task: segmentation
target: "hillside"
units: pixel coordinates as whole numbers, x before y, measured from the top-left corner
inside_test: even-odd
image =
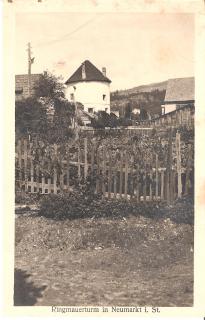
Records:
[[[111,111],[119,110],[121,115],[123,115],[126,106],[130,103],[131,108],[137,108],[144,109],[153,115],[161,113],[161,105],[164,100],[167,83],[167,81],[162,82],[150,84],[148,85],[144,85],[125,90],[118,90],[111,93]]]

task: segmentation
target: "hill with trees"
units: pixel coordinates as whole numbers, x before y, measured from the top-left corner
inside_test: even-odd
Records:
[[[118,90],[111,93],[111,111],[119,111],[121,116],[125,116],[126,110],[129,106],[132,110],[135,108],[139,108],[140,110],[144,110],[152,116],[156,115],[161,114],[161,105],[164,101],[167,83],[167,81],[146,85],[136,87],[131,89],[123,90]]]

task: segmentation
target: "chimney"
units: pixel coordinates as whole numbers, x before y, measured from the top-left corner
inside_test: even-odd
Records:
[[[105,78],[106,76],[106,68],[104,66],[102,69],[102,73]]]
[[[83,63],[82,66],[82,79],[86,79],[85,65],[85,63]]]

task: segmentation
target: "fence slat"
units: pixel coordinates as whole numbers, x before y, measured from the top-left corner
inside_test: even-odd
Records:
[[[28,140],[24,139],[23,147],[24,151],[23,149],[24,157],[24,168],[23,166],[24,173],[25,189],[26,192],[28,189],[28,174],[27,170],[28,154],[27,145],[27,141]]]
[[[53,180],[53,184],[54,194],[57,194],[57,169],[55,164],[54,167]],[[54,148],[54,152],[55,162],[57,162],[57,146],[55,143]]]
[[[159,168],[158,163],[158,154],[156,154],[156,201],[158,198],[158,194],[159,196],[158,188],[159,182],[158,179],[159,181],[158,174],[158,166]]]
[[[106,191],[105,187],[106,173],[106,149],[104,145],[103,148],[103,154],[102,158],[103,156],[102,163],[102,192],[104,198],[105,196]]]
[[[133,170],[133,166],[134,160],[132,155],[131,159],[130,172],[130,199],[132,200],[134,196],[134,185]]]
[[[44,172],[45,171],[41,170],[41,184],[42,194],[46,193],[45,192],[45,179]],[[44,169],[44,159],[42,156],[41,164],[41,168]]]
[[[108,176],[108,198],[111,198],[111,194],[112,180],[112,155],[110,149],[109,152],[109,161]]]
[[[189,194],[188,193],[189,185],[189,177],[191,168],[192,156],[191,148],[191,144],[189,144],[188,147],[188,157],[186,170],[185,177],[185,195]]]
[[[117,168],[115,165],[114,170],[114,198],[116,198],[117,194]]]
[[[121,150],[120,157],[120,175],[119,190],[120,198],[122,198],[122,194],[123,180],[123,153]]]
[[[100,165],[99,160],[100,162],[99,155],[99,150],[96,150],[96,167],[97,165],[96,172],[96,193],[99,193],[100,191],[100,182],[99,178],[100,170]]]
[[[164,171],[161,171],[161,200],[164,200]]]
[[[181,148],[180,135],[177,131],[176,136],[176,149],[177,165],[177,184],[178,194],[178,198],[181,198],[182,194],[182,184],[181,173],[182,175],[181,170]]]
[[[66,158],[67,162],[67,167],[66,165],[67,169],[66,171],[67,185],[67,190],[71,189],[70,188],[70,159],[69,148],[67,148],[67,160]]]
[[[21,138],[18,142],[17,150],[18,158],[18,162],[19,178],[19,185],[21,191],[22,185],[22,150],[21,152],[22,145]]]
[[[128,157],[126,152],[125,159],[125,185],[124,190],[125,188],[124,195],[125,199],[127,199],[128,184]]]
[[[138,203],[139,201],[139,164],[137,164],[136,169],[134,183],[134,188],[135,198]]]
[[[51,192],[51,161],[49,161],[48,164],[48,194],[52,193]]]
[[[147,172],[146,163],[145,165],[145,169],[143,175],[143,201],[146,201],[146,195],[147,183],[146,181],[147,177]]]
[[[87,177],[88,167],[87,155],[88,151],[87,144],[87,138],[85,138],[84,141],[84,179],[88,178]]]
[[[152,199],[153,197],[152,196],[153,193],[152,193],[152,178],[153,178],[153,174],[152,174],[152,171],[150,171],[150,194],[149,197],[150,197],[150,201],[152,201]],[[152,170],[152,169],[151,169]]]
[[[81,152],[80,145],[78,145],[78,165],[77,163],[78,169],[78,178],[80,181],[81,177]]]
[[[34,193],[34,165],[33,160],[34,162],[33,155],[31,153],[32,149],[32,145],[30,142],[30,149],[29,147],[30,151],[30,170],[31,182],[30,180],[31,188],[31,193]]]

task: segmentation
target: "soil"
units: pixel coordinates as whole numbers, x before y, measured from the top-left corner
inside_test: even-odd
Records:
[[[184,223],[177,223],[166,217],[158,219],[152,219],[142,216],[121,218],[113,220],[108,218],[56,221],[28,212],[16,215],[15,283],[14,305],[25,305],[48,306],[52,305],[79,306],[87,306],[91,305],[102,306],[134,306],[189,307],[193,306],[193,225]]]

